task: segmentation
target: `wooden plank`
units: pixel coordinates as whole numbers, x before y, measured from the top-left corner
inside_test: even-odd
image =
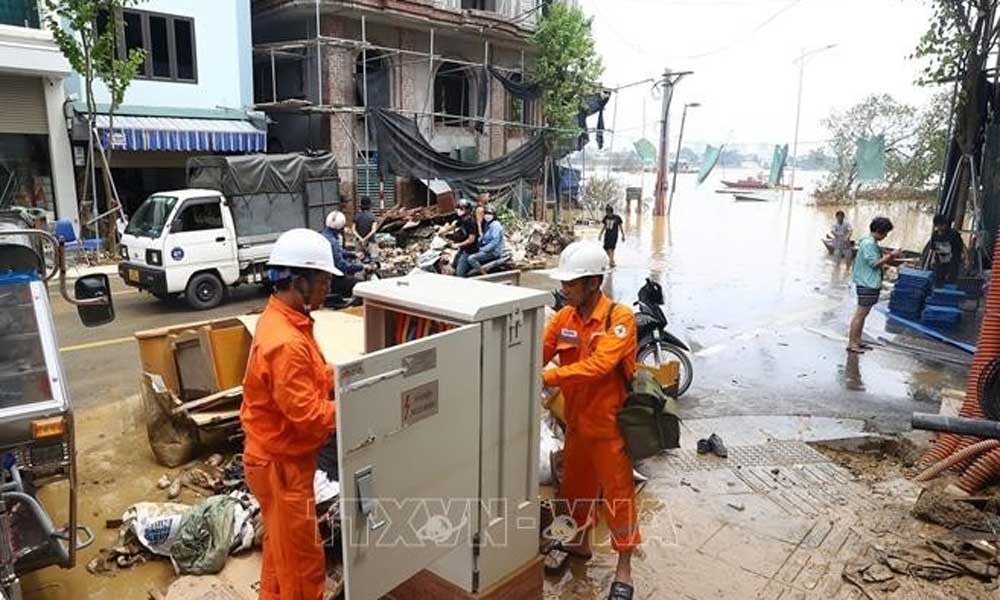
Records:
[[[196,400],[181,404],[173,409],[172,414],[176,415],[186,412],[195,412],[209,408],[219,403],[229,400],[233,400],[242,397],[243,390],[242,386],[236,386]]]
[[[220,424],[226,421],[234,421],[239,419],[240,410],[233,410],[231,411],[226,411],[199,413],[189,415],[189,419],[199,427],[203,427],[213,425]]]
[[[233,326],[213,329],[209,332],[210,347],[213,358],[217,380],[220,389],[232,388],[241,384],[246,370],[252,338],[246,328],[241,323]]]

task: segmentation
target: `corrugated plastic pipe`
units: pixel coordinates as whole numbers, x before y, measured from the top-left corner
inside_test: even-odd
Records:
[[[979,333],[974,359],[967,378],[966,398],[958,414],[963,417],[981,419],[986,418],[980,406],[979,380],[984,369],[994,360],[1000,357],[1000,285],[991,285],[987,298],[984,316]],[[939,462],[979,441],[979,438],[945,433],[938,436],[934,446],[921,458],[918,464],[931,465]],[[994,249],[994,264],[1000,264],[1000,233],[998,233]],[[1000,457],[997,457],[997,468],[1000,473]]]

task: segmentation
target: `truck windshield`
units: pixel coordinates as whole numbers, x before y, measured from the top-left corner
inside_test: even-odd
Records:
[[[171,196],[151,196],[141,205],[130,221],[125,231],[126,234],[143,237],[158,238],[162,232],[173,209],[177,202],[177,197]]]

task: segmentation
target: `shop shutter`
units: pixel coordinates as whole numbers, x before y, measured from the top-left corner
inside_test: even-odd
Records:
[[[42,79],[38,78],[0,75],[0,133],[43,134],[48,134],[46,107]]]

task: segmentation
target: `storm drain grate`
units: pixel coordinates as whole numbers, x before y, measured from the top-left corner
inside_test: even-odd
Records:
[[[728,457],[724,459],[711,455],[700,455],[694,450],[676,450],[671,453],[647,461],[648,465],[658,472],[675,473],[724,469],[739,469],[743,468],[828,463],[830,459],[803,442],[793,441],[776,441],[765,445],[743,446],[728,448]]]

